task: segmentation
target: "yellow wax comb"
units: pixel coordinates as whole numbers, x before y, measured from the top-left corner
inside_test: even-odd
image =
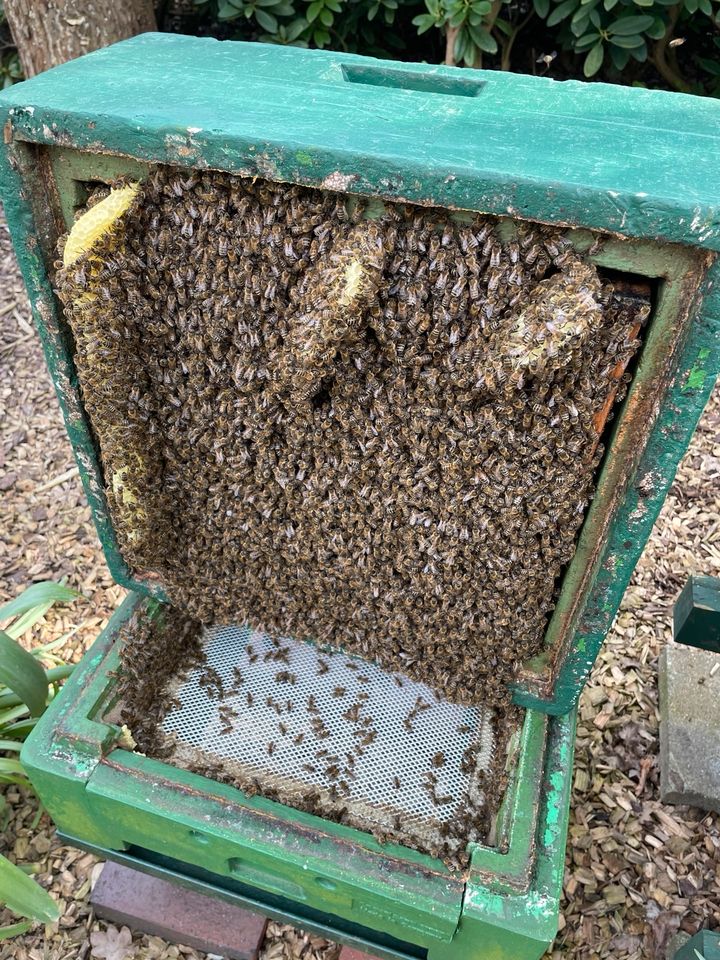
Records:
[[[138,182],[118,188],[113,188],[108,196],[93,206],[74,223],[67,238],[63,254],[63,265],[67,267],[72,265],[78,258],[89,251],[99,238],[103,236],[127,210],[137,195],[140,186]]]

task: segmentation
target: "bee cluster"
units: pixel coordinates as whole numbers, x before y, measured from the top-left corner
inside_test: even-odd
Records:
[[[203,623],[248,623],[275,636],[292,636],[363,657],[424,683],[456,703],[507,702],[507,685],[520,663],[539,650],[561,572],[572,556],[602,451],[596,421],[609,396],[621,397],[628,374],[619,373],[640,344],[635,333],[648,308],[629,309],[559,232],[542,226],[408,205],[375,204],[330,192],[209,172],[157,168],[142,185],[129,212],[82,258],[58,273],[59,292],[75,337],[78,374],[101,454],[109,504],[123,554],[134,573],[161,581],[172,603]]]

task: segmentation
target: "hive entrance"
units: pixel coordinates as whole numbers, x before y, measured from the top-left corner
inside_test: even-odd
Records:
[[[337,194],[213,173],[155,169],[114,225],[60,272],[59,285],[77,345],[76,364],[101,455],[109,504],[122,553],[135,574],[159,579],[173,603],[205,623],[239,623],[345,650],[428,684],[456,703],[503,702],[517,666],[540,650],[559,575],[572,556],[602,451],[598,441],[605,411],[622,394],[648,304],[619,298],[559,232],[538,226],[401,205],[372,206]]]
[[[495,753],[490,713],[484,707],[464,707],[439,700],[429,688],[355,658],[319,651],[310,644],[284,639],[279,642],[246,627],[210,627],[204,639],[206,661],[171,690],[175,701],[160,726],[174,743],[173,761],[192,768],[220,764],[225,778],[244,788],[269,794],[290,805],[336,814],[343,808],[343,821],[356,827],[449,855],[464,850],[468,841],[485,839],[487,776]]]

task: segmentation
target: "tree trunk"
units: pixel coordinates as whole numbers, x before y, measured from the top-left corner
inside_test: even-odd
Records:
[[[4,9],[25,75],[29,77],[78,56],[142,32],[157,29],[152,0],[27,0],[5,0]]]

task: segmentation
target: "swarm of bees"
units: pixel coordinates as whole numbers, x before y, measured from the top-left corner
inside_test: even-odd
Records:
[[[334,193],[211,172],[157,168],[142,185],[120,227],[93,247],[93,270],[83,258],[58,271],[58,287],[75,337],[77,370],[103,462],[107,497],[123,555],[136,576],[159,579],[174,605],[202,623],[247,622],[276,636],[290,635],[364,657],[431,686],[453,702],[507,704],[507,685],[520,663],[539,651],[559,578],[572,555],[602,453],[595,419],[610,395],[622,396],[629,374],[618,375],[639,345],[636,331],[648,307],[627,310],[592,265],[577,254],[561,232],[537,225],[407,205],[375,206]]]
[[[160,725],[167,713],[179,702],[168,694],[173,682],[177,684],[187,671],[206,662],[202,641],[202,626],[174,608],[151,601],[138,607],[118,631],[118,641],[121,653],[121,668],[118,672],[116,688],[120,705],[120,719],[132,732],[133,739],[139,751],[160,759],[168,758],[173,752],[173,744],[161,733]]]

